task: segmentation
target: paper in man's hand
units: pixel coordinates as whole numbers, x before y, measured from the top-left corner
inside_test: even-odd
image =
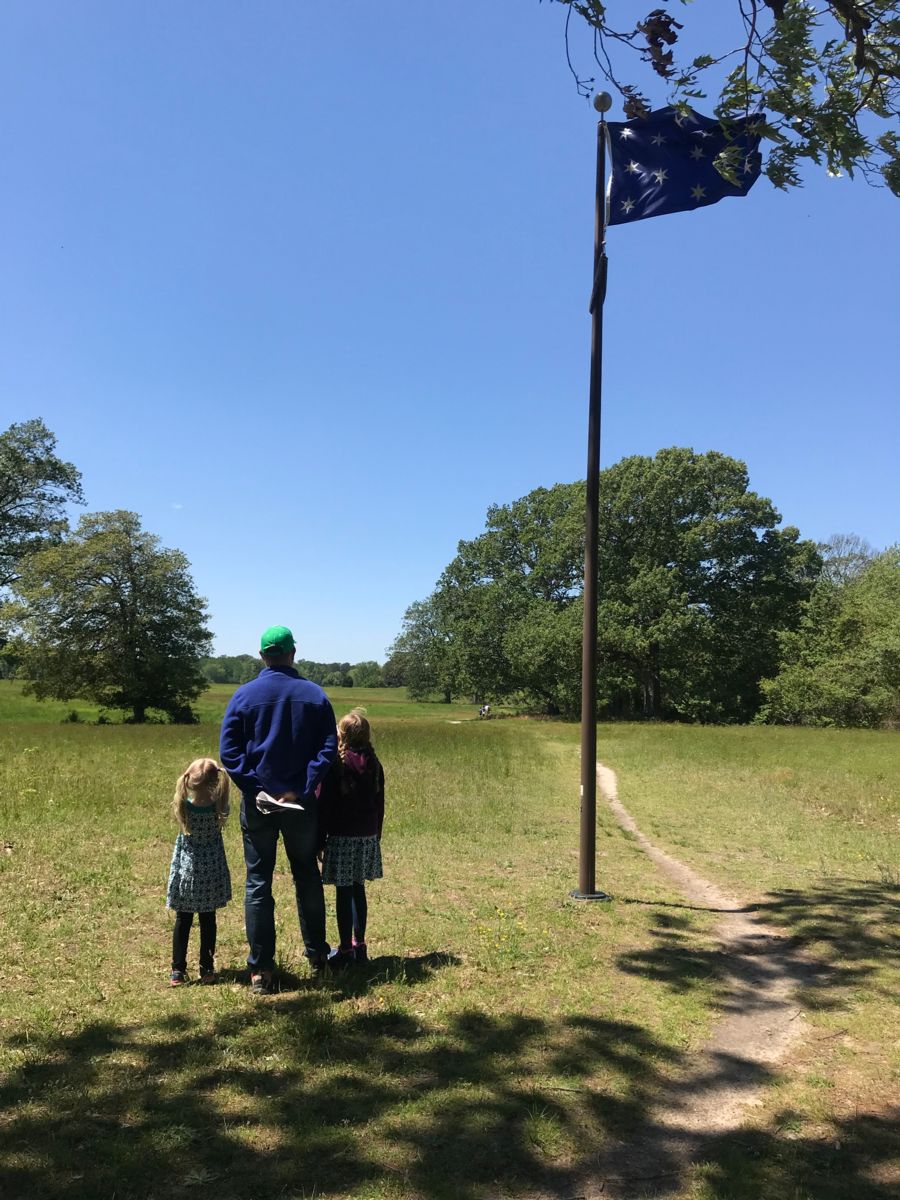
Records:
[[[294,803],[276,798],[264,791],[259,791],[256,796],[256,801],[257,809],[266,816],[276,812],[289,809],[301,811],[304,811],[304,806],[298,803]]]

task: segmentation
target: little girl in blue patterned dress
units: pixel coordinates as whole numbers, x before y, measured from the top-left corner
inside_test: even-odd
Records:
[[[212,758],[200,758],[191,763],[178,779],[173,800],[173,812],[181,827],[174,849],[169,875],[166,907],[176,912],[173,936],[173,949],[170,982],[173,987],[186,983],[188,941],[195,913],[199,915],[200,935],[200,983],[215,984],[214,958],[217,932],[216,911],[231,899],[231,883],[221,831],[229,811],[229,777]]]
[[[363,710],[354,709],[337,723],[338,756],[324,784],[320,807],[320,824],[326,836],[322,867],[322,882],[336,885],[336,913],[340,945],[329,958],[332,969],[367,960],[366,932],[367,916],[366,881],[383,877],[380,843],[384,817],[384,773],[371,742],[370,726]]]

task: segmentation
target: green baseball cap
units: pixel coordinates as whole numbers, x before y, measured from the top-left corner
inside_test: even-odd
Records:
[[[288,654],[295,649],[295,643],[291,630],[284,625],[275,625],[266,629],[260,639],[260,653],[267,655],[281,655]]]

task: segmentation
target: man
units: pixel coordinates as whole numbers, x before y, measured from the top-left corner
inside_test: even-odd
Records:
[[[220,761],[242,794],[240,821],[246,868],[245,918],[252,991],[263,994],[272,991],[276,940],[272,886],[278,836],[282,837],[294,880],[300,926],[307,958],[316,972],[326,967],[329,949],[325,934],[325,904],[318,862],[318,785],[324,780],[337,752],[335,716],[323,689],[301,677],[293,665],[295,650],[294,636],[286,626],[272,626],[261,635],[260,654],[266,665],[256,679],[238,688],[227,707],[221,730]],[[261,791],[292,808],[266,804],[266,813],[259,811],[256,797]]]

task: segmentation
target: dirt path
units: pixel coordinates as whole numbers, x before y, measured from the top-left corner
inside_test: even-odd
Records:
[[[809,974],[809,965],[795,953],[788,938],[765,926],[759,918],[674,857],[653,846],[618,799],[616,775],[608,768],[599,766],[598,785],[620,827],[632,834],[642,849],[691,904],[721,914],[715,930],[723,954],[723,975],[727,996],[720,1019],[709,1041],[694,1054],[691,1069],[670,1081],[638,1137],[601,1155],[594,1178],[581,1180],[565,1195],[582,1200],[671,1195],[682,1187],[689,1165],[704,1158],[704,1146],[724,1133],[739,1128],[746,1108],[754,1103],[769,1072],[782,1059],[791,1043],[803,1033],[804,1019],[794,996],[796,988]]]

